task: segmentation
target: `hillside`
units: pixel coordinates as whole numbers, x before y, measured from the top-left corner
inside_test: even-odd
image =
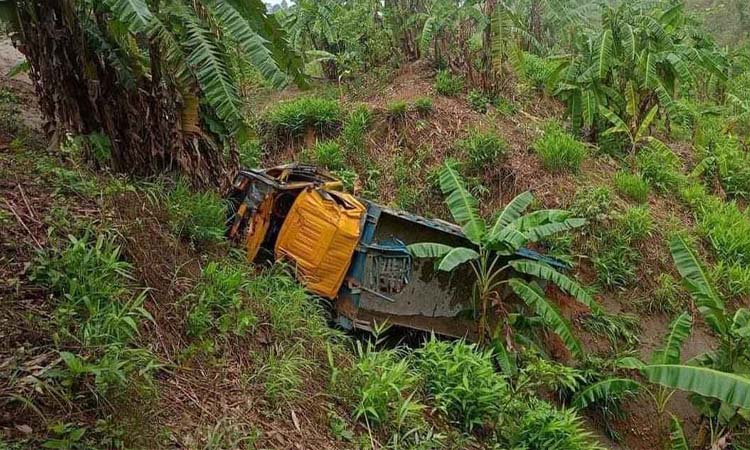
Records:
[[[78,19],[102,33],[64,36],[27,16],[39,41],[72,44],[43,49],[26,42],[31,71],[5,75],[24,57],[6,40],[0,42],[0,406],[0,449],[528,449],[744,449],[750,447],[750,352],[750,214],[749,112],[750,72],[740,49],[722,50],[699,31],[716,31],[718,41],[734,45],[742,40],[743,5],[687,2],[706,28],[685,21],[681,5],[642,2],[600,9],[605,20],[585,22],[596,13],[567,2],[558,15],[545,3],[508,3],[514,8],[491,11],[492,2],[462,3],[425,2],[425,16],[361,1],[304,3],[242,26],[246,11],[226,3],[194,2],[182,9],[130,11],[125,1]],[[243,246],[225,240],[227,203],[222,199],[237,167],[269,167],[294,161],[317,165],[343,181],[345,191],[380,204],[463,225],[477,281],[463,296],[472,299],[481,342],[470,342],[372,322],[373,333],[342,330],[333,320],[331,303],[304,290],[305,279],[290,265],[247,262]],[[508,255],[496,273],[504,283],[482,292],[482,255]],[[558,273],[506,250],[526,247],[568,265]],[[250,51],[246,38],[255,29],[267,51]],[[496,225],[475,240],[473,224]],[[168,51],[185,44],[185,60]],[[483,325],[482,300],[491,318]],[[111,28],[98,19],[117,17]]]

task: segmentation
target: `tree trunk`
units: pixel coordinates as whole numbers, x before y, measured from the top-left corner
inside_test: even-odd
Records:
[[[214,140],[196,126],[183,130],[183,118],[187,116],[198,122],[198,103],[194,101],[192,111],[184,111],[181,92],[162,78],[159,51],[151,45],[151,64],[149,77],[141,75],[128,83],[110,62],[92,49],[80,20],[91,20],[90,26],[99,26],[74,0],[63,0],[52,2],[39,2],[32,0],[18,0],[18,9],[21,27],[19,48],[30,63],[30,73],[46,123],[45,131],[50,138],[62,136],[66,133],[87,134],[98,132],[105,134],[111,142],[111,165],[114,170],[134,175],[147,176],[177,169],[199,185],[221,186],[227,182],[225,161]]]

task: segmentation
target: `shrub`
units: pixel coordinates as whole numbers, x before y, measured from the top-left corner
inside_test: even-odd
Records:
[[[750,266],[746,266],[738,263],[730,264],[720,261],[713,270],[713,277],[727,294],[731,297],[735,298],[750,297]]]
[[[730,196],[746,198],[750,197],[750,157],[746,151],[742,149],[737,139],[726,135],[722,135],[703,151],[705,159],[703,161],[705,176],[710,178],[717,177],[724,191]]]
[[[681,162],[678,156],[666,146],[659,146],[649,145],[638,152],[636,159],[636,164],[643,178],[654,187],[661,190],[667,190],[679,186],[682,181],[683,177],[681,173]]]
[[[457,144],[458,149],[464,152],[467,158],[467,165],[471,171],[476,171],[485,170],[487,166],[496,164],[505,156],[507,149],[507,144],[503,138],[491,131],[486,131],[472,130],[466,138],[458,141]]]
[[[629,208],[626,212],[618,217],[618,227],[624,237],[629,240],[634,241],[641,240],[651,235],[654,225],[650,212],[647,206]]]
[[[406,117],[408,110],[408,104],[404,101],[399,100],[390,102],[386,107],[387,113],[387,117],[392,120],[400,120]]]
[[[463,89],[464,85],[464,81],[462,77],[454,75],[448,71],[444,70],[440,70],[436,76],[435,80],[434,89],[438,94],[446,96],[457,96]]]
[[[586,146],[564,130],[559,124],[552,122],[545,127],[543,136],[535,141],[532,147],[542,160],[543,165],[546,169],[557,172],[564,171],[572,171],[577,172],[580,168],[581,164],[586,157],[588,152]]]
[[[211,262],[203,270],[200,281],[188,298],[193,305],[187,317],[187,331],[190,336],[199,337],[214,329],[218,329],[222,333],[232,332],[237,335],[242,335],[246,330],[256,325],[257,319],[254,313],[244,306],[241,295],[246,279],[242,268]]]
[[[648,201],[649,189],[649,185],[640,175],[622,171],[615,175],[614,180],[617,191],[623,196],[639,203],[644,203]]]
[[[359,105],[351,112],[344,123],[341,134],[342,143],[348,152],[356,152],[358,156],[365,155],[364,149],[365,143],[364,138],[372,119],[372,112],[364,105]]]
[[[495,421],[509,397],[509,390],[501,375],[495,369],[491,352],[478,349],[475,345],[471,345],[462,341],[454,342],[440,341],[433,337],[417,353],[417,367],[424,377],[425,389],[438,409],[444,413],[449,419],[459,424],[465,430],[470,431],[487,423]]]
[[[194,243],[211,242],[217,242],[223,240],[225,223],[226,207],[225,203],[215,192],[192,192],[188,186],[183,180],[179,180],[167,199],[167,205],[173,230],[178,236],[186,238]]]
[[[280,136],[297,137],[301,136],[309,129],[313,129],[317,132],[323,134],[330,133],[340,125],[341,119],[340,107],[337,101],[311,97],[304,97],[298,99],[282,103],[269,111],[263,121],[264,125],[273,136]]]
[[[434,110],[434,104],[432,98],[428,97],[424,97],[414,100],[414,106],[415,110],[420,114],[424,116],[431,114]]]
[[[587,187],[576,192],[573,202],[570,208],[569,208],[573,217],[581,217],[593,221],[601,221],[608,217],[611,207],[612,195],[608,187],[594,187],[596,188]]]

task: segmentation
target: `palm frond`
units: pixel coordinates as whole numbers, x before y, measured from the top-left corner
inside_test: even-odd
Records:
[[[585,305],[593,312],[600,312],[602,309],[588,292],[572,279],[555,270],[549,265],[535,261],[527,260],[515,260],[510,262],[511,267],[517,272],[526,274],[544,280],[552,282],[564,292],[571,296],[581,303]]]
[[[517,196],[507,204],[501,213],[497,218],[493,226],[488,233],[491,238],[496,235],[504,228],[508,226],[512,222],[517,220],[534,200],[533,194],[527,191]]]
[[[479,254],[475,250],[462,247],[457,247],[452,250],[442,258],[438,267],[439,270],[449,272],[461,265],[469,261],[479,258]]]

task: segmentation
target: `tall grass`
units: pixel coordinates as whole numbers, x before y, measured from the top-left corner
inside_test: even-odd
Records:
[[[463,91],[464,85],[464,81],[462,77],[455,75],[450,72],[445,70],[440,70],[436,76],[434,84],[434,89],[438,94],[446,96],[456,96]]]
[[[643,203],[647,202],[650,189],[647,181],[642,178],[639,174],[633,174],[629,172],[621,171],[615,175],[614,180],[618,193],[627,198],[639,203]]]
[[[471,130],[467,137],[456,142],[456,147],[464,154],[467,166],[472,172],[479,172],[499,163],[506,155],[508,147],[506,141],[500,136],[493,131]]]
[[[556,172],[568,171],[577,172],[588,153],[586,146],[564,130],[561,125],[555,122],[551,122],[545,127],[543,136],[538,139],[533,143],[532,147],[537,154],[541,158],[543,166],[548,170]]]
[[[195,243],[210,242],[217,242],[223,240],[226,215],[226,203],[216,194],[209,191],[193,192],[183,180],[179,180],[167,197],[166,202],[170,217],[171,225],[174,233]]]
[[[279,138],[286,137],[291,138],[300,137],[308,130],[313,130],[320,134],[325,135],[337,130],[341,123],[342,115],[340,107],[337,101],[311,97],[304,97],[279,104],[268,112],[261,122],[261,127],[270,137]]]

